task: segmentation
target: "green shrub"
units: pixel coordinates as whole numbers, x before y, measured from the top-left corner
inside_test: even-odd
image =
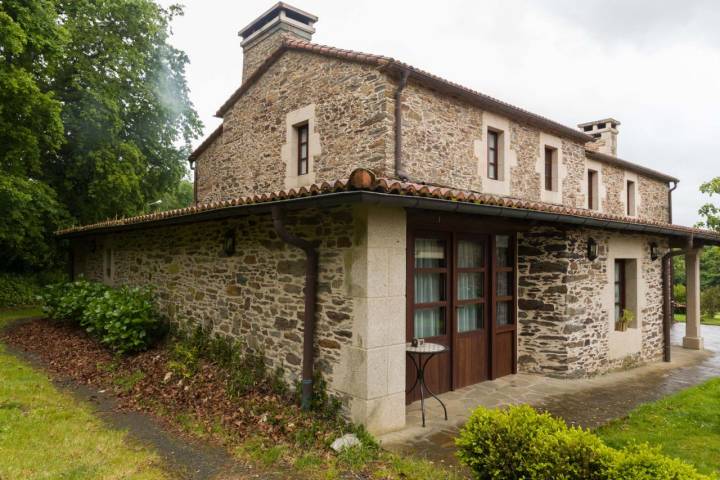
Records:
[[[64,322],[80,324],[83,318],[85,310],[90,302],[94,299],[103,295],[109,289],[105,285],[82,279],[74,282],[53,284],[46,287],[41,296],[44,311],[51,319]]]
[[[500,480],[509,479],[546,480],[555,479],[576,480],[585,479],[606,480],[623,479],[630,480],[661,479],[665,480],[686,479],[706,479],[690,466],[678,460],[672,459],[645,445],[619,450],[609,447],[591,432],[568,426],[561,420],[544,413],[539,413],[528,406],[513,406],[503,410],[492,410],[481,407],[475,410],[456,440],[458,459],[473,472],[475,478]]]
[[[708,480],[706,476],[700,474],[691,466],[679,460],[668,457],[662,454],[659,449],[651,447],[645,444],[629,447],[617,452],[615,460],[607,471],[605,478],[612,479],[655,480]]]
[[[715,286],[717,287],[704,288],[701,294],[701,310],[703,314],[712,318],[713,317],[720,312],[720,286]]]
[[[568,428],[563,421],[552,417],[547,413],[540,414],[528,406],[513,406],[505,410],[493,410],[482,408],[475,410],[462,430],[456,442],[459,460],[471,469],[477,479],[592,479],[599,478],[605,464],[612,460],[612,451],[601,440],[590,433],[576,428]]]
[[[101,342],[116,352],[124,354],[134,353],[148,349],[164,332],[166,326],[156,311],[153,302],[153,296],[150,289],[124,286],[116,289],[107,289],[100,295],[91,297],[85,307],[80,323],[89,333],[99,338]]]
[[[55,284],[47,287],[41,297],[45,313],[53,320],[78,324],[108,347],[119,353],[133,353],[147,349],[165,333],[165,325],[154,306],[152,292],[146,288],[134,288],[128,287],[110,288],[102,284],[81,279],[75,282]]]
[[[24,306],[32,305],[37,303],[36,297],[40,292],[40,287],[36,278],[32,276],[3,273],[0,276],[0,308]]]

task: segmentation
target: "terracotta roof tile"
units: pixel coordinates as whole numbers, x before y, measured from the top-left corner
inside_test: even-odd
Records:
[[[466,203],[557,214],[568,217],[589,218],[627,224],[661,227],[669,231],[685,234],[698,234],[720,244],[720,234],[712,231],[619,215],[604,213],[598,211],[564,206],[482,193],[401,181],[389,178],[376,178],[371,171],[364,169],[357,169],[351,175],[349,179],[324,182],[297,189],[290,189],[264,194],[234,198],[230,200],[200,204],[186,208],[125,218],[107,220],[92,224],[67,228],[55,232],[60,236],[105,230],[183,217],[189,217],[211,211],[215,211],[240,206],[256,205],[275,201],[325,195],[340,192],[360,191],[375,192],[392,195],[431,198]]]

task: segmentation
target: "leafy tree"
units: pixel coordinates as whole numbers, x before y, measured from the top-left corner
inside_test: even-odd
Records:
[[[18,177],[0,175],[0,252],[0,269],[10,271],[45,268],[55,263],[57,250],[54,246],[53,230],[65,220],[67,215],[63,206],[59,204],[52,189],[40,181]]]
[[[699,211],[700,215],[704,217],[704,221],[700,223],[700,226],[720,231],[720,207],[708,202],[707,204],[703,205]],[[720,177],[717,177],[701,185],[700,191],[710,196],[716,195],[720,195]]]
[[[60,116],[61,105],[49,88],[49,82],[52,72],[50,66],[56,59],[65,40],[64,30],[56,22],[57,14],[52,0],[2,0],[0,4],[0,173],[22,176],[36,176],[41,173],[41,161],[43,156],[58,150],[63,138],[63,128]]]
[[[194,188],[193,183],[183,178],[177,185],[176,187],[166,193],[160,200],[161,201],[157,209],[162,211],[178,209],[187,207],[193,204],[194,198]]]
[[[704,289],[716,286],[720,286],[720,247],[705,247],[702,252],[700,258],[701,270],[700,274],[701,288]],[[684,256],[678,256],[673,258],[674,278],[674,285],[685,284],[686,280],[685,275],[685,267]]]
[[[58,154],[49,156],[46,168],[49,183],[55,188],[61,201],[79,222],[85,223],[119,215],[142,213],[148,204],[176,186],[186,172],[185,164],[191,140],[200,134],[201,124],[189,98],[185,77],[186,55],[168,44],[171,20],[183,11],[178,7],[162,8],[150,0],[58,0],[58,6],[69,40],[59,61],[52,87],[63,104],[62,117],[66,132],[65,142]]]

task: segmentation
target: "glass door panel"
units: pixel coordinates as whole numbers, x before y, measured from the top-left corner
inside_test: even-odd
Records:
[[[483,329],[484,325],[485,292],[484,283],[486,273],[485,268],[485,242],[477,240],[461,239],[457,241],[456,277],[456,291],[455,295],[456,307],[456,329],[458,333],[465,333]]]
[[[447,240],[440,238],[416,238],[414,242],[414,277],[413,281],[414,293],[413,301],[414,305],[413,322],[413,338],[428,338],[446,335],[447,331],[446,324],[448,281],[447,246]]]

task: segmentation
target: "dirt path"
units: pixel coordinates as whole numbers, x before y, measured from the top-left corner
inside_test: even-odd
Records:
[[[272,479],[288,478],[287,472],[279,472],[259,471],[233,457],[226,449],[208,443],[187,438],[167,430],[157,418],[145,413],[118,409],[118,404],[113,395],[66,378],[56,378],[52,375],[48,374],[56,388],[69,393],[80,402],[91,405],[96,415],[112,428],[126,430],[132,438],[156,451],[161,458],[173,479],[201,480]],[[4,344],[6,351],[37,369],[47,373],[40,357],[34,353],[25,351],[11,345]],[[9,325],[5,329],[11,329],[17,325],[37,319],[21,319]]]

